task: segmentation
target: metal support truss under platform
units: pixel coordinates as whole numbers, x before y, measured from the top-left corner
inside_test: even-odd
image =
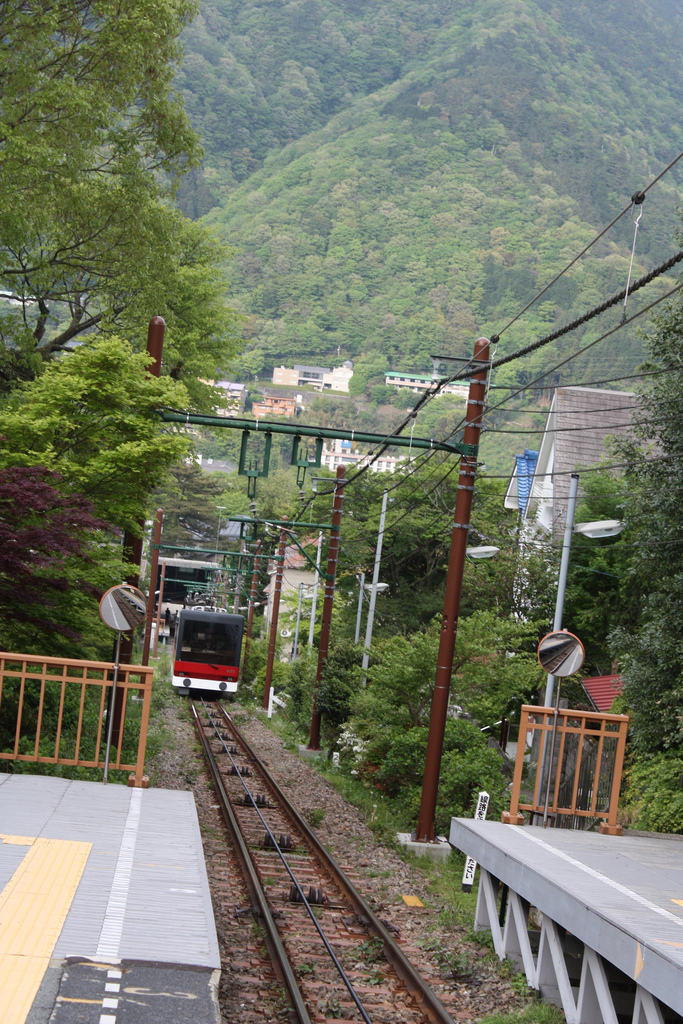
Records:
[[[475,930],[490,929],[497,956],[514,960],[525,973],[528,984],[562,1007],[569,1024],[660,1024],[682,1020],[683,1010],[683,837],[636,833],[619,837],[576,831],[511,825],[466,819],[451,819],[450,843],[478,861],[481,871]]]

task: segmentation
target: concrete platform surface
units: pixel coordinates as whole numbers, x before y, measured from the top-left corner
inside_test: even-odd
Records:
[[[194,799],[192,792],[155,789],[144,790],[26,774],[0,775],[0,999],[2,1024],[24,1024],[35,1001],[35,1012],[52,997],[57,1022],[90,1020],[85,1008],[97,1005],[67,993],[75,985],[89,985],[102,977],[103,969],[135,974],[131,988],[142,998],[144,989],[168,991],[170,980],[158,972],[181,973],[174,988],[184,992],[189,979],[203,991],[184,1001],[194,1004],[196,1022],[216,1021],[210,981],[221,963]],[[104,996],[98,1001],[101,1024],[123,1024],[126,996]],[[120,1009],[102,1010],[103,999],[119,999]],[[166,1019],[184,1020],[183,1011],[174,1009]],[[210,1010],[210,1017],[199,1011],[200,1003]],[[154,1021],[156,1017],[142,1015],[140,1021]]]
[[[469,819],[452,819],[450,843],[474,858],[485,869],[594,950],[679,1014],[683,1014],[683,844],[677,837],[647,835],[612,837],[589,832],[525,826],[521,827],[488,821],[479,822]]]

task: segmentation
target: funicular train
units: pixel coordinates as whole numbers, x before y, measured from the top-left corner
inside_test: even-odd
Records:
[[[172,683],[180,695],[210,691],[218,693],[233,693],[237,691],[244,622],[244,616],[219,611],[193,608],[180,611],[176,634],[176,641]]]

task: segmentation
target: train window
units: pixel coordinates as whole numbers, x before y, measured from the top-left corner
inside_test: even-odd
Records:
[[[238,666],[241,635],[241,626],[237,624],[227,623],[218,619],[214,622],[202,622],[186,620],[183,625],[181,651],[189,656],[186,660],[205,664],[214,663],[230,666]]]

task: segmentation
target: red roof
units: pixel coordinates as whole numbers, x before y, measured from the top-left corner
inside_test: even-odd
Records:
[[[587,677],[582,680],[582,685],[589,698],[599,712],[608,712],[615,698],[623,692],[623,680],[619,674],[595,677]]]

